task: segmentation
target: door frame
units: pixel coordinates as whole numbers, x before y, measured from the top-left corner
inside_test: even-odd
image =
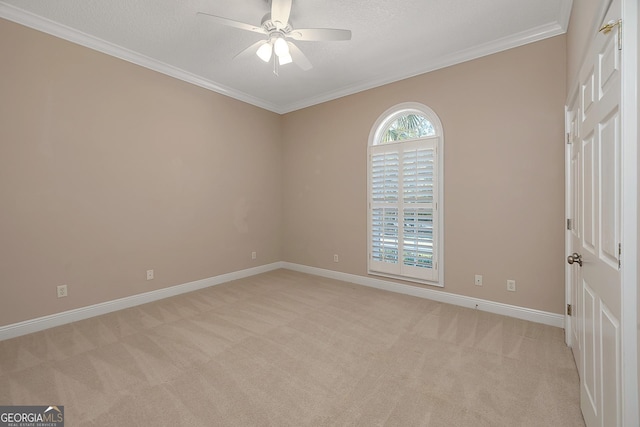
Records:
[[[622,356],[622,407],[623,425],[640,425],[640,415],[638,411],[638,252],[638,120],[639,116],[638,91],[639,70],[638,65],[638,27],[640,19],[637,0],[622,0],[623,38],[622,42],[624,51],[621,64],[622,74],[622,108],[621,113],[622,159],[621,163],[622,169],[621,187],[622,201],[621,224],[623,232],[621,245],[622,300],[621,338]]]
[[[640,77],[638,63],[639,52],[638,31],[640,24],[640,16],[637,0],[621,0],[623,29],[622,45],[624,53],[621,62],[622,77],[621,84],[621,138],[622,161],[621,192],[621,224],[622,228],[621,249],[621,291],[622,295],[621,336],[622,420],[624,425],[640,425],[638,386],[638,310],[640,303],[638,289],[638,132],[639,113],[638,86]],[[579,84],[577,76],[570,76],[569,89],[565,107],[565,138],[568,131],[569,107],[574,97],[578,95]],[[565,139],[565,219],[570,217],[568,196],[570,151],[570,146]],[[611,0],[601,0],[596,18],[591,27],[591,36],[596,35]],[[576,304],[571,298],[571,269],[565,263],[565,304]],[[576,345],[571,340],[572,319],[565,311],[565,340],[568,346]],[[570,241],[570,232],[565,225],[565,255],[569,255]],[[589,50],[587,46],[581,57],[583,63],[586,54]]]
[[[572,241],[571,230],[568,229],[568,220],[576,221],[572,216],[572,202],[573,195],[571,186],[573,178],[571,175],[571,146],[569,140],[571,121],[570,112],[570,106],[575,102],[578,95],[578,87],[570,92],[565,105],[565,138],[564,142],[565,146],[565,194],[564,198],[565,204],[565,222],[564,226],[565,234],[565,257],[572,253]],[[567,263],[565,263],[565,307],[564,316],[565,342],[567,346],[572,347],[574,344],[572,335],[573,319],[568,310],[569,305],[575,308],[577,301],[573,301],[572,283],[573,277],[573,268]]]

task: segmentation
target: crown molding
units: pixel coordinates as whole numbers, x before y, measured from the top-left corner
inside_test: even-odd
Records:
[[[312,98],[308,98],[282,107],[283,112],[280,114],[291,112],[381,86],[469,61],[549,38],[566,33],[567,24],[555,23],[538,27],[507,37],[469,49],[458,51],[434,61],[428,61],[411,70],[405,70],[394,74],[372,79]],[[569,11],[571,3],[569,0]]]
[[[0,17],[68,41],[155,71],[278,114],[284,114],[381,86],[440,69],[559,35],[566,33],[573,0],[563,0],[560,5],[559,22],[538,27],[507,37],[469,49],[458,51],[434,61],[427,61],[412,69],[406,69],[401,72],[375,78],[320,95],[284,105],[275,104],[205,78],[125,48],[0,1]]]
[[[169,76],[247,103],[273,112],[280,113],[277,105],[215,82],[181,69],[117,45],[75,29],[5,3],[0,2],[0,17],[25,26],[91,49]]]
[[[573,4],[573,0],[563,0],[560,6],[560,10],[559,17],[558,21],[565,33],[567,31],[570,19]]]

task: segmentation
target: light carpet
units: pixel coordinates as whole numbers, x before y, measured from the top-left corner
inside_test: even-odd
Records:
[[[585,426],[579,408],[578,374],[569,348],[564,344],[563,329],[286,270],[279,270],[0,342],[0,405],[64,405],[66,426],[524,426]]]

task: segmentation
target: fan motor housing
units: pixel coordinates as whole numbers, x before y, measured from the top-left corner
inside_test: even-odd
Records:
[[[286,26],[282,28],[278,28],[278,27],[271,19],[271,12],[264,15],[261,21],[261,25],[267,32],[271,32],[275,30],[278,30],[285,34],[291,32],[293,28],[289,21]]]

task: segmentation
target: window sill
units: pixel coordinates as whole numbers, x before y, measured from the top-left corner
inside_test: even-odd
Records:
[[[368,275],[383,277],[397,280],[406,282],[417,283],[417,284],[433,286],[437,287],[444,288],[444,284],[437,281],[433,281],[404,276],[395,275],[381,272],[368,270]]]

